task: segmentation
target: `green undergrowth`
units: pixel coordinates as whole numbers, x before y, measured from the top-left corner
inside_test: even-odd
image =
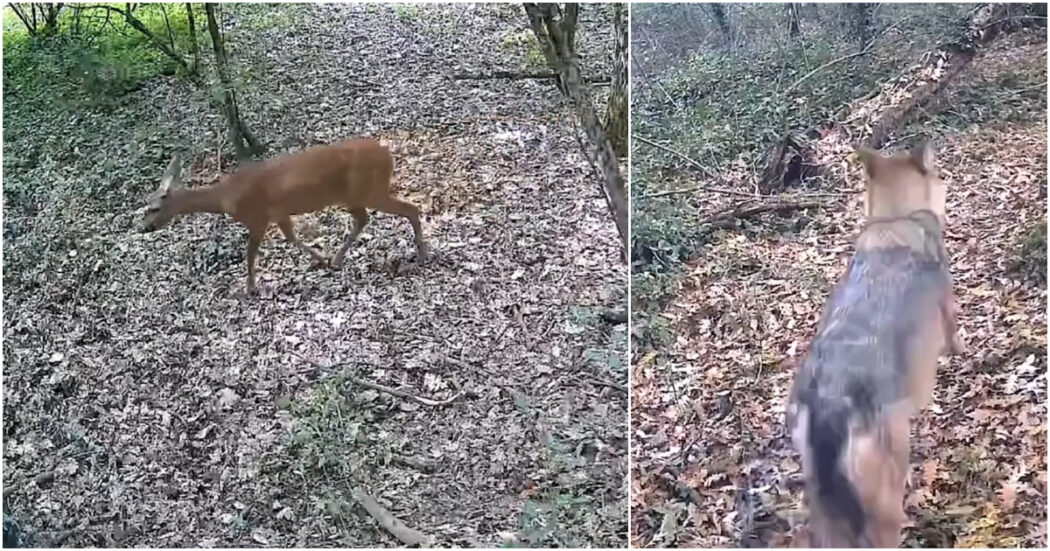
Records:
[[[812,40],[790,47],[748,56],[708,49],[695,53],[686,62],[658,78],[678,107],[660,95],[653,94],[643,116],[634,117],[634,133],[664,143],[716,171],[737,173],[755,170],[766,148],[788,130],[833,118],[849,100],[865,93],[893,69],[863,58],[848,66],[849,70],[800,80],[804,75],[838,57],[852,46],[830,40]],[[663,319],[654,314],[675,290],[682,263],[703,253],[705,241],[718,234],[701,235],[702,205],[696,204],[696,194],[679,194],[647,198],[651,194],[708,183],[705,174],[675,169],[681,164],[666,153],[636,141],[632,169],[632,300],[637,311],[649,313],[639,318],[635,337],[645,343],[658,344],[667,338]]]
[[[74,7],[66,6],[59,15],[57,28],[53,32],[31,36],[9,7],[3,10],[3,30],[5,98],[12,92],[19,97],[34,98],[51,97],[52,106],[72,107],[71,103],[106,104],[119,103],[119,97],[138,88],[145,80],[155,76],[176,74],[178,64],[151,44],[145,36],[126,23],[118,14],[100,9],[84,9],[78,18]],[[190,40],[188,17],[183,4],[143,4],[134,10],[134,16],[145,24],[149,30],[166,42],[173,41],[177,52],[184,53],[189,60]],[[202,5],[196,5],[194,11],[200,49],[211,47],[206,37],[206,19]],[[122,4],[108,4],[122,9]]]

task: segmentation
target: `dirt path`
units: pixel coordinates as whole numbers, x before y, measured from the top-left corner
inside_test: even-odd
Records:
[[[228,37],[234,57],[249,61],[251,79],[241,102],[252,126],[280,150],[357,135],[377,135],[390,143],[397,159],[397,193],[421,206],[434,260],[414,267],[410,227],[402,218],[378,214],[340,272],[307,271],[308,259],[273,232],[260,257],[261,300],[242,301],[244,231],[225,218],[204,215],[182,219],[163,231],[142,235],[131,232],[140,200],[156,183],[171,143],[192,148],[196,182],[215,178],[214,135],[221,125],[215,112],[171,78],[150,82],[117,114],[84,113],[70,131],[67,120],[41,121],[39,132],[5,141],[5,182],[52,181],[51,194],[21,210],[5,210],[4,471],[5,507],[48,541],[68,530],[67,546],[390,546],[398,543],[352,502],[350,488],[363,488],[400,519],[446,545],[497,546],[508,543],[614,546],[623,545],[626,459],[624,367],[626,328],[601,321],[600,308],[622,308],[626,283],[616,232],[554,87],[536,82],[453,81],[453,71],[520,64],[520,51],[498,46],[505,35],[528,30],[523,13],[503,6],[415,6],[409,14],[390,7],[315,5],[290,15],[286,26],[259,23],[277,15],[232,11]],[[346,212],[334,210],[298,219],[303,240],[331,252],[350,221]],[[430,407],[344,383],[341,373],[439,400],[462,396],[445,407]],[[601,28],[582,38],[588,56],[605,58]],[[32,169],[6,163],[29,149],[44,159]],[[318,370],[299,357],[344,365]]]
[[[1004,39],[980,58],[970,78],[953,85],[943,114],[900,132],[899,139],[920,131],[939,135],[939,162],[949,183],[949,227],[947,235],[963,334],[972,355],[942,363],[934,403],[914,427],[912,484],[907,511],[915,525],[908,531],[906,546],[1044,546],[1046,541],[1046,284],[1027,283],[1010,270],[1022,233],[1046,215],[1046,89],[1011,86],[1019,74],[1046,75],[1046,41],[1020,36]],[[859,197],[839,207],[808,211],[789,218],[768,218],[744,232],[726,232],[710,243],[704,256],[692,262],[683,288],[662,314],[671,321],[676,340],[668,350],[642,358],[632,370],[632,544],[706,547],[783,545],[800,508],[799,468],[783,427],[784,404],[795,364],[804,354],[830,287],[846,267],[861,212]],[[710,197],[729,204],[731,197]]]

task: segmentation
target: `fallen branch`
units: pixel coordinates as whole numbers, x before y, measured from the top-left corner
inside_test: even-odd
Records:
[[[781,199],[785,195],[765,195],[761,194],[744,192],[708,186],[696,186],[694,187],[677,189],[636,196],[632,199],[647,199],[679,194],[690,193],[700,191],[708,191],[746,197],[754,199]],[[826,192],[822,193],[807,193],[791,194],[792,197],[801,198],[838,198],[850,196],[860,192]]]
[[[388,511],[373,498],[362,490],[356,487],[351,489],[353,498],[378,522],[380,526],[406,545],[428,546],[432,543],[432,538],[408,526]]]
[[[821,208],[827,206],[825,203],[811,202],[779,202],[755,204],[745,207],[739,205],[727,211],[723,211],[713,216],[700,224],[710,229],[726,229],[734,226],[737,220],[748,218],[767,212],[775,212],[781,214],[792,211],[810,208]]]
[[[437,407],[449,405],[465,394],[461,392],[445,400],[434,400],[417,396],[403,391],[361,379],[348,374],[340,374],[348,381],[355,385],[381,392],[405,399],[413,401],[426,406]],[[339,366],[346,365],[346,361],[330,365],[325,365],[303,356],[295,352],[291,353],[298,358],[309,363],[319,370],[323,371],[327,371]],[[328,378],[334,378],[336,374],[330,374],[318,380]]]
[[[431,472],[437,469],[440,464],[436,461],[431,459],[397,454],[392,454],[391,458],[398,463],[418,470],[424,472]]]
[[[492,71],[487,73],[459,73],[452,76],[456,80],[495,80],[499,79],[514,80],[543,80],[558,81],[559,75],[552,72],[528,72],[506,71]],[[582,77],[583,81],[589,83],[607,84],[611,82],[611,78],[607,76],[599,77],[592,76],[590,77]]]

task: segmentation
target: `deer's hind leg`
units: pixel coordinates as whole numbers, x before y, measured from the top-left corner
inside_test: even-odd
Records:
[[[331,268],[339,268],[342,264],[346,253],[358,237],[368,223],[369,217],[366,208],[353,207],[349,209],[353,218],[353,226],[351,231],[347,236],[331,263]]]
[[[381,211],[402,216],[409,220],[413,229],[418,259],[421,263],[427,258],[427,247],[424,241],[420,221],[420,212],[419,208],[410,203],[390,197],[385,197],[375,201],[372,207]]]
[[[317,267],[327,265],[327,259],[321,254],[302,242],[296,235],[293,224],[290,217],[285,216],[277,221],[278,226],[287,240],[303,251],[310,255],[312,259],[311,267]]]

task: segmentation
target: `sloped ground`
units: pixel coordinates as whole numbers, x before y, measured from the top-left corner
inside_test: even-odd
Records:
[[[947,245],[952,262],[961,331],[971,353],[965,358],[942,359],[933,404],[914,424],[911,484],[906,510],[914,525],[907,531],[905,546],[1042,547],[1046,546],[1046,284],[1027,281],[1013,270],[1022,235],[1046,215],[1046,42],[1040,31],[1003,38],[979,58],[966,77],[951,85],[941,115],[923,119],[892,138],[906,143],[918,132],[938,136],[939,158],[949,190]],[[859,195],[819,208],[745,224],[745,231],[719,233],[690,265],[680,289],[660,315],[671,321],[672,345],[639,358],[632,369],[632,545],[699,547],[788,545],[791,525],[801,519],[800,467],[783,426],[784,405],[795,365],[803,357],[830,288],[845,269],[862,216]],[[706,194],[712,213],[739,200],[726,195]],[[852,167],[843,191],[862,187],[859,169]]]
[[[245,63],[243,105],[249,125],[281,152],[352,136],[375,135],[390,143],[397,160],[396,193],[422,207],[424,233],[435,255],[423,266],[414,265],[410,225],[401,218],[378,214],[340,272],[308,271],[308,259],[273,231],[260,256],[261,299],[243,301],[245,232],[226,218],[198,214],[153,234],[134,234],[137,211],[174,149],[190,148],[196,184],[217,179],[216,139],[223,126],[217,112],[176,79],[153,79],[112,113],[87,111],[39,118],[19,132],[5,130],[4,288],[4,500],[40,542],[78,546],[390,546],[399,543],[351,500],[351,487],[363,489],[403,521],[448,546],[521,544],[623,546],[626,531],[625,326],[604,323],[598,310],[623,307],[626,282],[615,230],[554,86],[525,81],[453,81],[452,72],[521,68],[523,53],[500,44],[503,36],[528,30],[521,7],[312,5],[229,8],[227,36],[233,57]],[[350,216],[333,209],[297,219],[303,240],[330,252],[338,246]],[[581,47],[590,71],[604,71],[609,17],[585,10]],[[352,385],[345,374],[450,404],[434,407]],[[5,95],[7,119],[28,116],[29,103]]]

